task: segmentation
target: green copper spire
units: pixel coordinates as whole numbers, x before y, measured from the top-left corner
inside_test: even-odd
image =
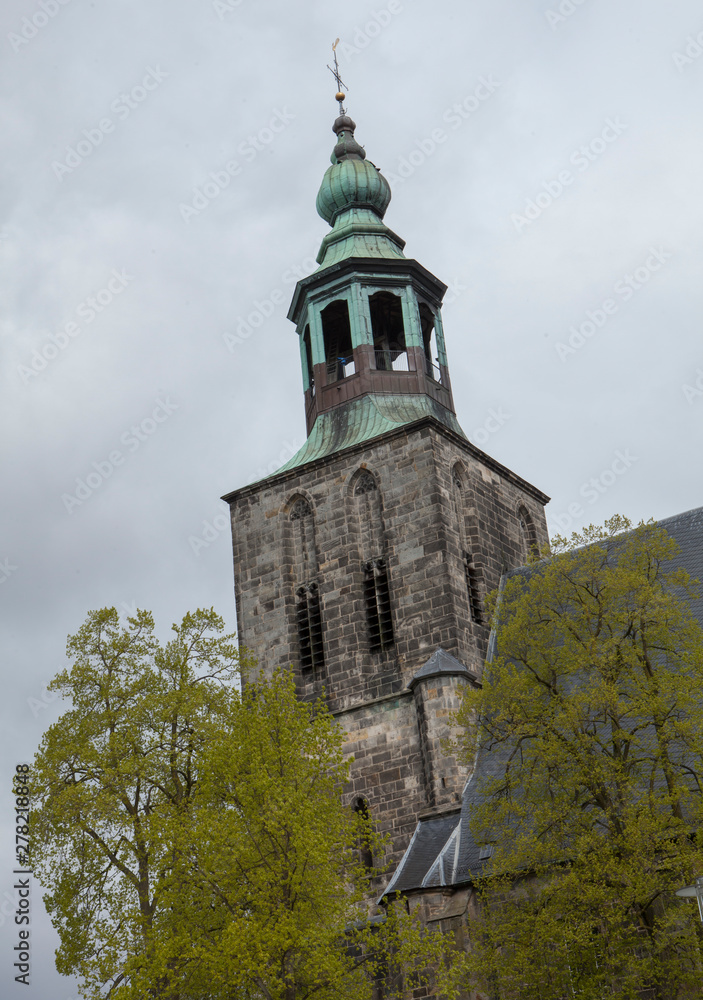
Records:
[[[356,125],[348,115],[342,113],[334,122],[333,129],[338,139],[331,157],[332,164],[325,173],[317,197],[317,210],[319,215],[332,226],[332,232],[323,239],[317,260],[323,269],[349,258],[404,259],[403,248],[406,243],[382,222],[391,197],[390,185],[378,168],[366,158],[366,152],[354,137]]]
[[[404,257],[404,241],[386,226],[383,219],[391,198],[390,184],[354,137],[356,126],[342,105],[345,99],[335,54],[334,75],[339,88],[336,98],[340,107],[333,129],[337,140],[317,197],[317,212],[331,227],[317,258],[320,268],[298,282],[287,317],[296,325],[300,348],[308,441],[281,471],[289,471],[427,419],[463,438],[455,416],[441,320],[441,305],[446,286],[416,261]]]

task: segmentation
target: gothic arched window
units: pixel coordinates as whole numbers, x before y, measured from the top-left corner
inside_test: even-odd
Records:
[[[370,650],[375,651],[384,650],[393,645],[394,639],[387,568],[383,557],[365,562],[364,593],[369,634]]]
[[[470,618],[475,624],[483,624],[484,620],[481,599],[480,572],[470,548],[476,544],[476,530],[475,525],[467,531],[465,504],[465,495],[464,474],[458,462],[452,469],[452,493],[455,515],[461,547]]]
[[[388,649],[394,642],[388,571],[384,556],[385,544],[380,493],[376,480],[370,472],[362,470],[354,482],[353,494],[359,528],[360,551],[364,570],[364,597],[370,650],[374,652]]]
[[[307,670],[322,666],[324,662],[323,635],[320,599],[318,584],[315,578],[317,574],[317,558],[315,540],[313,511],[307,500],[299,496],[292,504],[289,515],[294,543],[294,576],[297,583],[295,592],[296,604],[296,622],[301,670]]]
[[[521,505],[518,510],[518,516],[524,551],[526,559],[538,555],[538,547],[536,530],[531,516],[524,505]]]

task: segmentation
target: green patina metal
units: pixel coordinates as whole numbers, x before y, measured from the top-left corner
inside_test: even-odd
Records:
[[[402,259],[405,242],[388,228],[382,221],[391,198],[390,184],[375,165],[366,159],[366,152],[354,139],[355,123],[344,114],[335,121],[333,128],[338,137],[331,159],[333,164],[325,172],[316,201],[318,214],[333,227],[332,232],[324,238],[317,259],[322,269],[346,259],[355,257]]]
[[[337,216],[332,231],[323,238],[317,261],[321,265],[316,274],[332,265],[350,258],[405,259],[403,252],[405,241],[387,227],[372,209],[361,207],[350,207]]]
[[[346,448],[363,443],[383,434],[427,417],[432,417],[461,437],[465,436],[454,414],[427,395],[371,394],[349,402],[319,415],[306,442],[293,458],[279,469],[276,474],[300,467],[317,459],[325,457]]]
[[[296,324],[301,340],[301,360],[307,387],[311,384],[307,350],[316,366],[328,365],[337,352],[335,330],[328,330],[330,343],[326,345],[322,314],[331,303],[346,302],[348,309],[348,335],[352,350],[375,345],[369,296],[392,290],[402,307],[403,345],[397,352],[415,351],[412,371],[418,363],[423,364],[423,334],[419,300],[434,311],[438,358],[446,366],[440,314],[441,302],[446,286],[415,261],[404,258],[405,242],[382,222],[391,197],[390,185],[354,138],[355,123],[343,112],[332,125],[338,139],[317,195],[317,212],[332,228],[323,239],[317,261],[321,266],[312,274],[298,282],[288,316]],[[454,414],[450,391],[432,375],[433,392],[394,393],[389,385],[364,380],[363,370],[359,395],[315,413],[306,443],[276,474],[287,472],[430,417],[466,440]],[[308,338],[307,347],[302,338],[303,330]],[[390,353],[390,346],[377,349]],[[444,393],[444,404],[436,397]],[[377,371],[372,360],[370,372]]]

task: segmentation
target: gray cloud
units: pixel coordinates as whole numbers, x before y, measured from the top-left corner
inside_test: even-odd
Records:
[[[572,526],[620,512],[633,517],[663,517],[701,504],[701,400],[685,398],[701,367],[701,165],[700,101],[703,61],[695,49],[703,24],[698,3],[584,1],[551,25],[547,12],[569,11],[569,2],[502,0],[468,5],[457,0],[344,5],[335,0],[308,4],[163,0],[101,4],[69,0],[43,21],[39,0],[6,0],[0,18],[4,182],[0,191],[2,498],[0,558],[13,567],[0,584],[4,672],[3,731],[5,772],[30,755],[57,705],[32,712],[46,682],[62,663],[65,635],[79,626],[88,609],[112,604],[154,608],[162,632],[189,607],[215,605],[235,627],[228,531],[207,531],[222,508],[217,497],[276,465],[305,434],[297,344],[285,314],[294,283],[289,271],[315,255],[327,226],[315,215],[315,195],[333,145],[334,83],[326,68],[334,38],[343,40],[342,70],[359,139],[384,172],[400,175],[387,218],[412,255],[455,288],[443,316],[459,420],[467,433],[487,433],[483,448],[554,497],[547,512],[553,527],[574,502],[583,510]],[[648,256],[662,246],[672,257],[564,362],[557,350]],[[53,972],[52,938],[36,892],[34,984],[24,996],[68,998],[76,989]],[[125,457],[70,514],[63,501],[117,449]],[[512,220],[566,169],[574,178],[518,233]],[[122,441],[167,396],[179,407],[132,449]],[[5,793],[0,894],[10,885],[10,798]],[[604,150],[592,144],[615,117],[627,126]],[[238,322],[259,312],[264,320],[236,342]],[[179,206],[194,201],[199,190],[206,205],[186,222]],[[592,503],[580,490],[594,477],[607,486]],[[500,81],[493,93],[473,105],[482,78]],[[610,482],[617,451],[637,458]],[[584,144],[595,154],[584,170],[571,159]],[[132,277],[108,300],[109,282],[124,270]],[[0,928],[8,981],[11,926]],[[158,87],[140,90],[151,71],[159,73]],[[21,377],[38,355],[36,374]],[[192,537],[209,541],[195,552]]]

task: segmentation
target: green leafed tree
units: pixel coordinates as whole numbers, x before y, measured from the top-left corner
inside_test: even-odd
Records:
[[[569,997],[597,1000],[605,997],[691,1000],[703,991],[703,934],[696,907],[673,894],[703,871],[703,634],[690,609],[698,590],[684,570],[673,568],[678,545],[652,521],[635,527],[619,516],[569,539],[555,538],[551,552],[510,576],[492,605],[498,652],[486,667],[482,689],[468,691],[461,712],[464,761],[473,762],[479,744],[482,762],[473,819],[476,840],[495,845],[490,871],[475,874],[479,902],[470,921],[471,950],[456,970],[457,980],[499,1000],[562,1000]]]
[[[368,875],[357,848],[374,837],[363,816],[342,806],[340,791],[349,771],[341,752],[342,735],[324,706],[299,703],[289,672],[240,687],[234,682],[240,667],[237,650],[214,611],[187,614],[165,646],[155,639],[152,617],[142,610],[122,625],[114,608],[93,612],[68,645],[70,664],[50,685],[72,703],[44,736],[31,776],[31,854],[33,869],[48,892],[44,899],[60,938],[56,968],[81,978],[84,997],[126,1000],[331,1000],[371,998],[381,979],[399,995],[422,979],[422,969],[436,961],[442,946],[396,907],[370,918]]]

